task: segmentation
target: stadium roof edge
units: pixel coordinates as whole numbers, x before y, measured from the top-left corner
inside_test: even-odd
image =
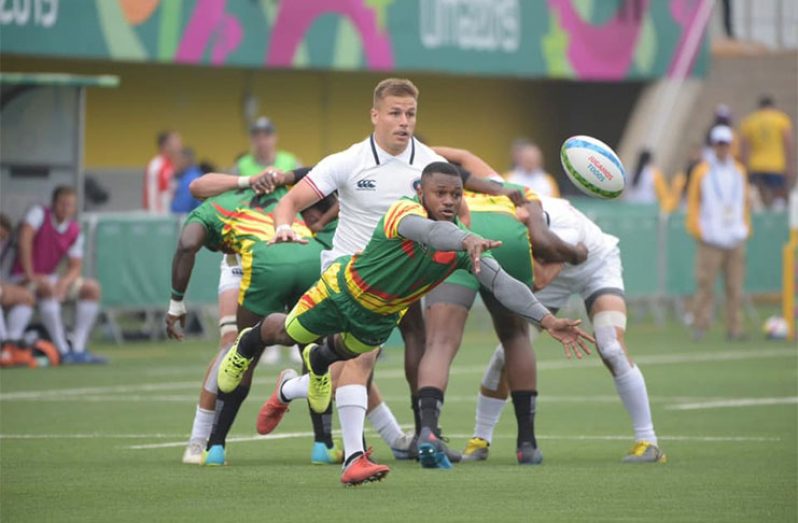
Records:
[[[61,86],[84,87],[95,87],[114,88],[119,86],[120,82],[119,77],[114,75],[78,75],[62,73],[9,73],[5,72],[0,74],[0,84],[13,85]]]

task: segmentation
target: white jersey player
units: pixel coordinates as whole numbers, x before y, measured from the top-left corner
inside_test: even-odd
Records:
[[[551,230],[568,243],[584,243],[588,249],[588,260],[577,266],[568,264],[562,265],[553,280],[535,295],[549,310],[556,311],[565,305],[572,294],[579,294],[584,301],[593,326],[600,356],[612,375],[619,396],[631,419],[635,437],[635,444],[629,454],[624,457],[623,462],[666,462],[666,456],[658,447],[649,405],[647,389],[642,373],[629,356],[624,340],[626,325],[626,310],[620,253],[617,238],[602,231],[598,226],[564,199],[541,197],[542,206],[548,217]],[[469,441],[463,456],[463,460],[481,460],[487,458],[489,445],[507,396],[506,386],[503,382],[504,354],[501,344],[493,354],[482,381],[477,404],[475,435]],[[532,330],[533,341],[539,332]]]

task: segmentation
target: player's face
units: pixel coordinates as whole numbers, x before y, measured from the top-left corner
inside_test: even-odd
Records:
[[[65,194],[58,197],[53,206],[53,213],[59,223],[67,220],[75,216],[77,208],[76,202],[77,202],[75,194]]]
[[[430,219],[438,221],[453,221],[459,213],[462,200],[463,187],[461,177],[436,173],[423,180],[418,190],[419,199],[429,215]]]
[[[413,135],[416,124],[417,101],[411,97],[387,96],[377,103],[376,107],[371,109],[371,119],[374,126],[375,137],[381,148],[394,155],[400,154],[404,151]]]
[[[519,156],[519,165],[526,171],[534,171],[541,167],[541,155],[538,147],[526,146],[521,152]]]
[[[730,143],[720,142],[715,144],[714,143],[714,148],[717,158],[721,160],[725,160],[729,156],[730,152]]]
[[[251,141],[254,151],[257,156],[271,156],[276,149],[277,139],[276,133],[270,132],[264,132],[257,132],[251,135]]]
[[[182,141],[182,137],[177,133],[171,133],[165,145],[165,154],[174,160],[181,154],[183,147]]]

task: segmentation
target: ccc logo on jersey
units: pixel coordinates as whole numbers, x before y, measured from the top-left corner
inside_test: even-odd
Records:
[[[372,179],[362,179],[357,182],[356,186],[357,190],[366,191],[372,191],[376,190],[376,181]]]

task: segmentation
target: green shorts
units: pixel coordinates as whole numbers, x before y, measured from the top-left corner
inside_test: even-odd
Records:
[[[490,251],[493,256],[501,266],[509,275],[525,284],[532,290],[533,282],[532,248],[529,240],[527,227],[508,214],[488,212],[472,212],[470,230],[487,239],[503,241],[502,246]],[[445,280],[446,284],[458,285],[475,290],[479,290],[479,284],[475,276],[468,271],[458,270]]]
[[[264,317],[275,312],[286,312],[292,308],[300,298],[317,280],[320,268],[320,255],[322,248],[316,241],[306,244],[284,243],[271,245],[266,243],[257,243],[250,252],[241,256],[243,274],[240,287],[238,303],[252,313]]]
[[[345,284],[340,281],[342,271],[350,257],[342,257],[328,267],[321,277],[299,300],[286,319],[285,328],[290,337],[301,344],[306,344],[328,335],[340,333],[347,349],[354,353],[361,354],[376,349],[388,339],[402,317],[401,313],[381,315],[368,310],[355,301],[346,291]]]

